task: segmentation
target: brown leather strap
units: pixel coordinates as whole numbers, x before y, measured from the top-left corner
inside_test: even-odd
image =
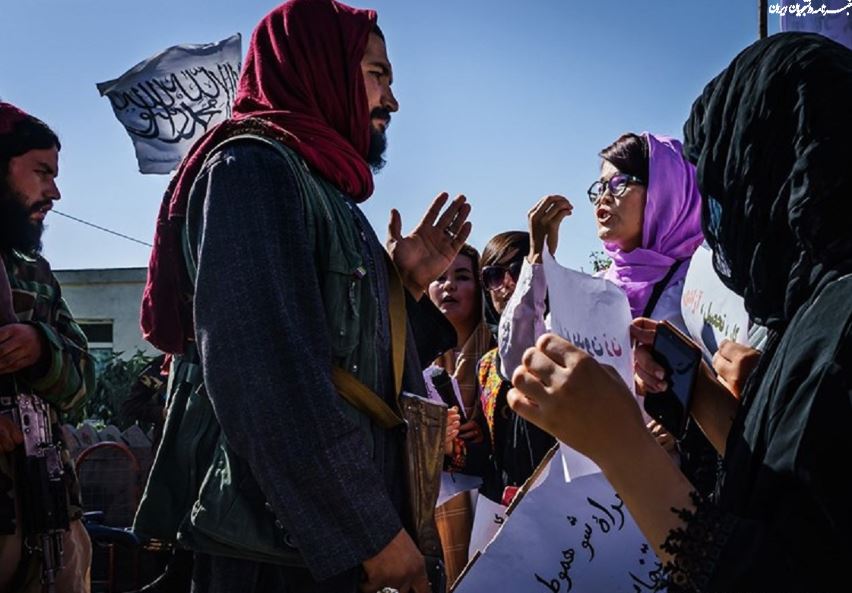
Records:
[[[378,425],[388,429],[402,424],[404,420],[382,398],[350,373],[338,367],[332,367],[332,381],[340,395],[354,407],[371,418]],[[386,257],[387,268],[389,279],[389,315],[391,334],[391,348],[395,394],[397,398],[401,392],[405,357],[406,327],[405,294],[403,285],[397,269],[390,258]],[[397,399],[397,410],[400,404]]]
[[[358,410],[368,416],[378,425],[386,429],[390,429],[403,423],[399,415],[393,411],[383,399],[361,382],[352,374],[338,367],[332,367],[332,381],[341,397]]]

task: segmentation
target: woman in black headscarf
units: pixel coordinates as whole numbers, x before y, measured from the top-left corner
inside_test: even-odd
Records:
[[[703,369],[694,391],[691,413],[725,459],[725,477],[716,503],[703,502],[648,434],[625,386],[610,372],[556,336],[544,336],[516,372],[510,400],[515,410],[598,462],[669,569],[669,591],[825,591],[846,580],[852,548],[852,481],[848,477],[852,448],[852,186],[852,51],[821,36],[789,33],[762,40],[742,52],[729,67],[706,87],[685,127],[685,155],[696,164],[703,201],[703,228],[713,250],[716,272],[731,289],[743,296],[752,320],[769,328],[770,340],[760,364],[745,386],[741,406]],[[636,323],[638,383],[653,384],[660,367],[652,362],[646,347],[653,341],[654,325],[646,321]]]

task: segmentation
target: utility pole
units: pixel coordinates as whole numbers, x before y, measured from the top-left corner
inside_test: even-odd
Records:
[[[762,39],[766,38],[768,34],[768,0],[758,0],[759,10],[759,38]]]

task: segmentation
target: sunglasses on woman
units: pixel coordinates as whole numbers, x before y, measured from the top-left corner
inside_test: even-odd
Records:
[[[496,265],[486,266],[482,268],[481,275],[482,284],[486,290],[498,290],[504,283],[507,272],[514,282],[517,282],[523,263],[523,259],[506,265]]]
[[[605,181],[595,181],[590,187],[587,192],[589,198],[592,204],[595,205],[608,190],[613,197],[619,197],[623,195],[631,184],[637,184],[644,185],[645,183],[642,179],[628,174],[618,174]]]

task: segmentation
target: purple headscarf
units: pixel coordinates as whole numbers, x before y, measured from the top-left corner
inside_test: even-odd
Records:
[[[633,316],[641,316],[650,298],[656,283],[664,279],[669,270],[676,261],[689,259],[703,240],[701,225],[701,198],[697,186],[695,168],[682,156],[682,145],[678,140],[645,132],[643,136],[649,144],[649,174],[641,246],[629,252],[624,252],[614,243],[604,242],[604,249],[613,262],[603,276],[620,286],[627,295]],[[688,269],[688,262],[684,262],[670,280],[670,285],[684,278]]]

